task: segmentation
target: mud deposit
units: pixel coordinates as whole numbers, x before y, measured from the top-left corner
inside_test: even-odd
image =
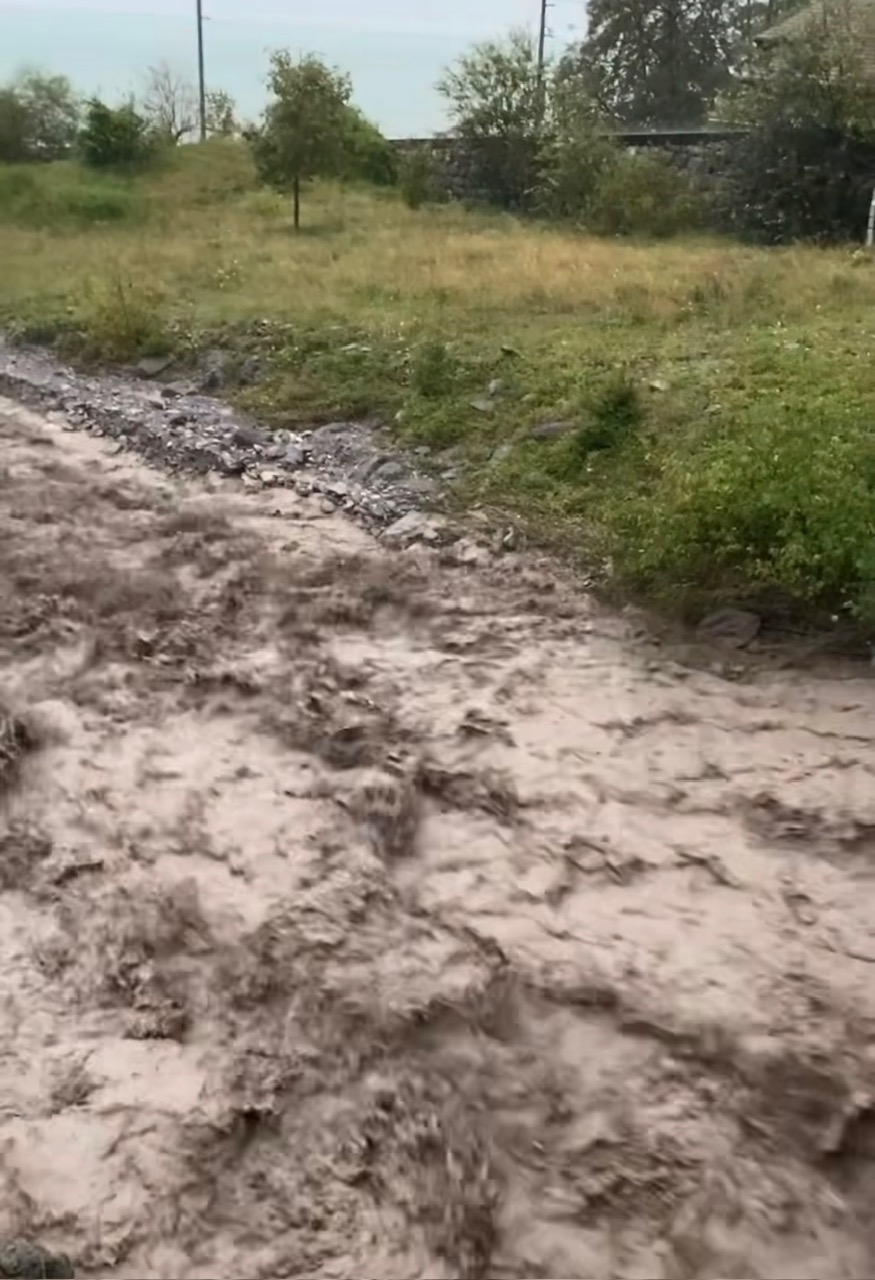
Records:
[[[654,654],[543,564],[514,554],[475,569],[442,550],[390,551],[344,517],[287,489],[267,495],[165,477],[101,442],[5,404],[0,409],[0,1238],[30,1240],[72,1261],[79,1278],[482,1278],[848,1278],[875,1274],[875,786],[875,691],[869,670],[816,675],[751,671],[736,683]]]

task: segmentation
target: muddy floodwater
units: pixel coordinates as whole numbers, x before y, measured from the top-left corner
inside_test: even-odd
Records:
[[[521,552],[459,558],[451,548],[393,548],[317,497],[162,475],[128,452],[2,401],[0,419],[0,1238],[30,1240],[71,1260],[77,1277],[175,1280],[564,1278],[568,1280],[852,1280],[875,1274],[875,682],[869,666],[781,671],[774,663],[685,662],[597,605],[549,562]]]

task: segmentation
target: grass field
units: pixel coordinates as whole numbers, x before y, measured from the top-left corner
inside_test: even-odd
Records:
[[[263,355],[268,376],[238,397],[269,421],[284,425],[370,413],[398,422],[399,435],[464,465],[463,497],[503,504],[589,558],[610,559],[618,583],[680,608],[712,598],[788,595],[838,611],[875,616],[875,264],[860,251],[803,249],[759,250],[719,241],[622,242],[452,206],[410,212],[394,193],[319,187],[305,198],[303,232],[294,236],[288,202],[255,186],[247,155],[235,143],[185,149],[156,172],[136,179],[94,179],[72,166],[0,171],[0,322],[31,336],[56,339],[87,358],[122,361],[139,354],[220,345]]]

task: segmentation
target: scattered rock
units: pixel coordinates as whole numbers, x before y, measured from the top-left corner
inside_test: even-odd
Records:
[[[504,343],[500,347],[501,355],[508,357],[520,357],[520,353],[519,350],[510,344]]]
[[[438,498],[439,493],[437,484],[431,477],[417,474],[407,476],[404,481],[404,488],[406,492],[421,502],[429,502]],[[374,479],[383,480],[382,471]],[[457,473],[453,472],[452,479]]]
[[[651,390],[658,393],[667,393],[670,389],[670,384],[665,379],[659,378],[655,378],[650,381],[649,385]]]
[[[494,400],[486,397],[476,397],[470,401],[470,406],[477,411],[484,414],[489,414],[493,412],[496,406]]]
[[[466,566],[478,566],[487,562],[490,558],[488,550],[470,538],[462,538],[451,546],[447,552],[447,557],[450,562]]]
[[[291,443],[280,453],[280,458],[282,466],[288,469],[296,469],[302,466],[305,459],[305,455],[301,446],[295,443]]]
[[[165,384],[161,389],[160,394],[166,399],[170,400],[193,394],[196,389],[193,383],[180,381],[173,381]]]
[[[228,360],[225,352],[217,349],[207,353],[203,360],[203,367],[204,371],[197,388],[203,393],[212,393],[222,389],[226,382],[227,366]]]
[[[269,435],[261,429],[248,424],[240,424],[235,427],[232,437],[232,441],[235,445],[243,447],[264,446],[268,444],[270,440]]]
[[[292,474],[308,467],[308,477],[295,475],[294,486],[300,492],[323,494],[336,503],[327,489],[340,483],[349,485],[342,504],[366,526],[382,528],[441,496],[437,478],[420,472],[416,455],[387,450],[387,442],[376,423],[333,422],[302,434],[280,431],[269,433],[235,413],[233,408],[197,391],[192,383],[167,383],[159,390],[142,386],[136,379],[116,375],[84,376],[58,365],[47,353],[0,345],[0,390],[59,418],[65,430],[85,429],[118,441],[119,449],[134,448],[157,467],[224,476],[247,475],[249,488],[291,484]],[[223,379],[231,357],[218,350],[207,355],[207,369]],[[146,366],[157,375],[158,363]]]
[[[399,462],[393,459],[389,459],[384,461],[371,472],[371,479],[385,483],[393,483],[402,480],[405,474],[403,465]]]
[[[490,456],[490,464],[500,464],[509,458],[513,452],[513,445],[511,441],[502,441],[495,447]]]
[[[148,379],[160,377],[174,362],[174,356],[147,357],[142,359],[135,365],[135,372],[140,378]]]
[[[504,380],[500,378],[497,378],[490,381],[488,388],[488,392],[490,397],[498,396],[506,390],[506,384]]]
[[[410,511],[385,529],[383,533],[384,540],[403,546],[416,542],[436,543],[440,541],[443,529],[443,522],[436,517],[420,511]]]
[[[256,356],[249,356],[244,359],[240,366],[238,373],[238,380],[241,385],[252,385],[259,381],[261,374],[260,362]]]
[[[74,1277],[75,1273],[69,1259],[64,1255],[51,1253],[40,1246],[21,1239],[14,1239],[0,1245],[0,1279],[5,1280],[67,1280]]]
[[[725,608],[713,612],[702,619],[697,628],[697,635],[704,640],[720,643],[735,649],[743,648],[752,642],[759,632],[761,625],[761,618],[752,612],[731,608]]]
[[[529,433],[532,438],[538,440],[550,440],[562,437],[572,431],[576,424],[570,421],[560,420],[542,422],[532,427]]]

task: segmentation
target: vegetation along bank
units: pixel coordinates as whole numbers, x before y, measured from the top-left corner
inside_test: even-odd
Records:
[[[456,135],[478,173],[484,199],[475,207],[449,201],[427,153],[399,156],[353,105],[347,78],[315,59],[273,55],[262,122],[241,124],[225,94],[209,95],[206,144],[178,145],[197,125],[189,89],[166,68],[154,69],[140,103],[81,102],[62,79],[33,74],[0,90],[0,320],[8,333],[57,345],[65,356],[113,365],[168,353],[184,364],[219,346],[246,375],[227,392],[267,423],[285,427],[373,416],[394,424],[400,442],[428,447],[435,468],[457,476],[458,498],[513,509],[534,531],[605,570],[617,586],[683,613],[724,599],[816,609],[820,616],[870,620],[875,613],[875,453],[872,436],[874,266],[859,240],[865,228],[863,171],[875,125],[869,81],[848,69],[846,31],[837,18],[832,35],[762,64],[733,95],[715,88],[709,110],[746,124],[746,160],[709,192],[653,157],[629,155],[611,142],[610,126],[659,107],[615,101],[607,113],[594,85],[591,46],[550,63],[541,83],[532,44],[521,34],[476,49],[449,71],[443,86]],[[846,70],[840,93],[825,72],[841,52]],[[836,169],[834,137],[844,138],[843,167]]]

